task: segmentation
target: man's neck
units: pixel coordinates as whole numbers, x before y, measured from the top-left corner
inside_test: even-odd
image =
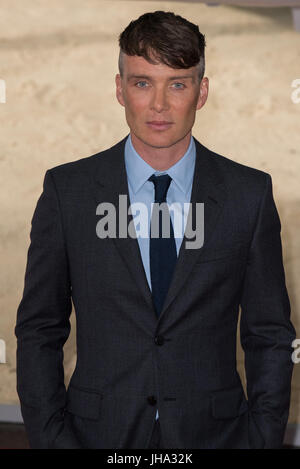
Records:
[[[130,133],[132,143],[134,148],[143,160],[153,168],[158,171],[165,171],[178,162],[185,154],[189,146],[191,137],[191,131],[185,137],[171,146],[166,148],[159,148],[153,147],[147,144],[141,140],[132,133]]]

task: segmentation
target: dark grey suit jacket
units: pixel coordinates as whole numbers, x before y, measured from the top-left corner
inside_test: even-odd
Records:
[[[272,182],[269,174],[243,165],[215,153],[196,141],[197,153],[191,203],[204,202],[205,231],[203,248],[186,249],[184,237],[169,291],[161,315],[157,320],[137,241],[132,237],[100,239],[96,234],[96,225],[100,218],[95,212],[99,202],[111,202],[118,208],[119,194],[126,194],[129,201],[123,141],[98,154],[46,170],[43,189],[33,216],[23,296],[17,312],[17,386],[23,417],[32,448],[147,448],[158,407],[164,448],[277,448],[282,445],[289,409],[292,368],[291,352],[295,331],[290,320],[290,306],[285,283],[280,233],[281,226],[272,194]],[[77,326],[77,363],[67,391],[64,384],[63,347],[70,330],[71,298],[75,307]],[[239,306],[241,310],[240,336],[245,355],[247,383],[247,400],[236,367],[236,342]]]

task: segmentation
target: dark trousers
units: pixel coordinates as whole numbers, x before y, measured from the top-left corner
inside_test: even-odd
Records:
[[[161,432],[159,419],[158,418],[155,422],[150,440],[148,447],[148,449],[157,449],[161,448]]]

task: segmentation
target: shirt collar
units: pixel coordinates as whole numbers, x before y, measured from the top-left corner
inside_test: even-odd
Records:
[[[142,159],[133,146],[130,133],[125,143],[125,164],[129,183],[134,193],[137,193],[152,174],[155,173],[155,175],[164,174],[168,174],[181,191],[186,194],[190,188],[193,177],[196,153],[195,143],[193,137],[191,137],[189,146],[183,157],[166,171],[157,171]]]

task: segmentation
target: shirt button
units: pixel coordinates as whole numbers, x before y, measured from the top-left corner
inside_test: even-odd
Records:
[[[157,337],[156,335],[154,341],[156,345],[163,345],[164,341],[164,340],[163,336],[158,335]]]
[[[148,396],[147,399],[149,404],[153,406],[157,403],[157,401],[155,397],[156,396],[151,395],[153,396]]]

